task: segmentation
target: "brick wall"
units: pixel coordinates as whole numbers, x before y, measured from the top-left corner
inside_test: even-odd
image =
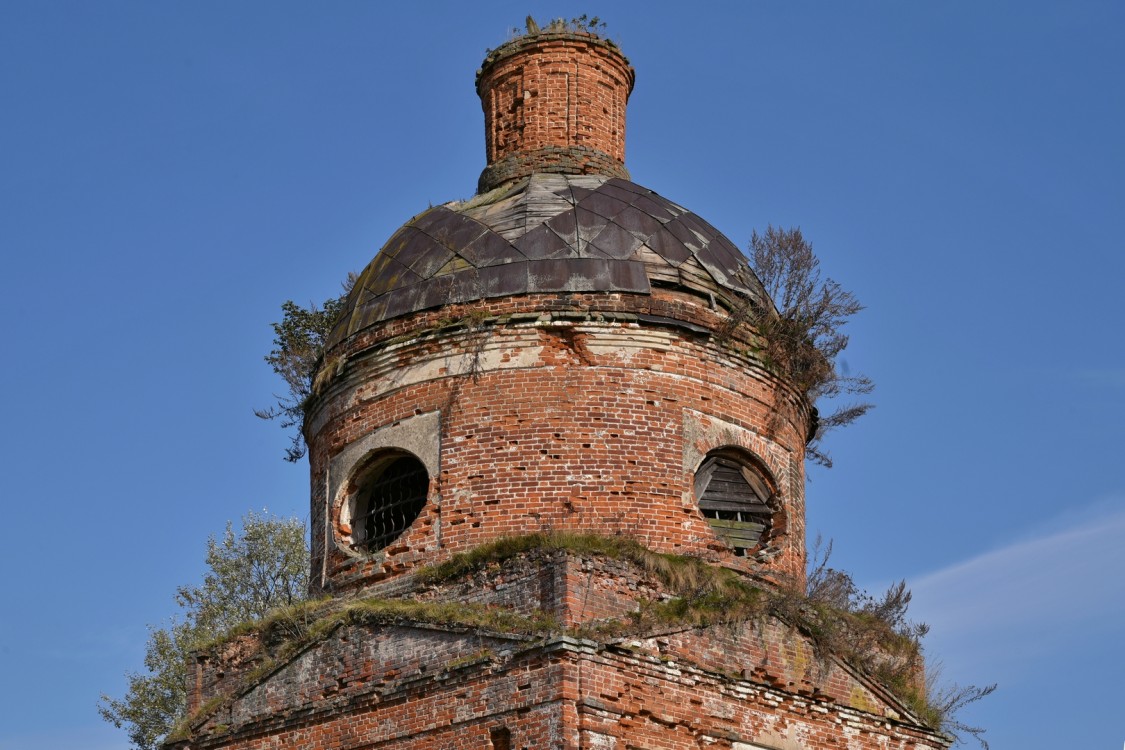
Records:
[[[503,565],[489,567],[454,583],[422,586],[413,590],[409,597],[424,601],[458,601],[503,608],[528,616],[544,612],[555,616],[560,625],[568,628],[608,619],[626,620],[639,609],[639,600],[656,601],[669,599],[671,595],[659,582],[638,572],[632,564],[625,561],[555,550],[533,552],[519,558],[507,560]],[[383,595],[378,585],[370,593]]]
[[[377,665],[360,646],[384,639],[378,629],[359,627],[343,630],[278,673],[272,700],[253,691],[211,716],[181,748],[248,750],[287,747],[326,750],[345,748],[400,748],[412,750],[489,750],[491,730],[504,727],[510,734],[512,748],[524,750],[675,750],[768,748],[775,750],[935,750],[949,746],[942,736],[886,711],[882,701],[858,708],[825,695],[809,696],[694,666],[688,661],[651,653],[635,646],[604,646],[563,637],[449,667],[440,640],[431,639],[432,631],[395,627],[385,629],[397,642],[435,648],[427,663],[436,671],[426,674],[396,674],[384,680],[370,669]],[[491,641],[473,632],[449,635],[466,650]],[[349,676],[369,678],[333,691],[334,683]]]
[[[308,750],[338,750],[342,748],[409,748],[413,750],[479,750],[491,748],[490,729],[503,726],[519,738],[512,748],[562,748],[561,668],[557,661],[527,648],[526,643],[480,633],[421,625],[358,625],[338,628],[327,640],[301,653],[255,685],[241,691],[196,726],[191,740],[178,745],[183,748],[227,748],[238,750],[299,747]]]
[[[193,737],[180,748],[393,748],[426,749],[494,748],[490,736],[501,727],[511,735],[511,748],[569,750],[601,748],[663,750],[711,748],[791,750],[920,750],[946,747],[948,741],[920,724],[885,690],[827,654],[820,653],[806,636],[779,620],[764,616],[751,621],[693,628],[669,625],[655,632],[597,641],[562,635],[544,637],[506,635],[473,628],[403,621],[343,625],[247,684],[242,677],[209,681],[204,700],[226,694],[227,700],[194,727]],[[568,613],[571,624],[634,610],[639,599],[666,596],[659,582],[629,562],[555,550],[492,565],[456,583],[418,589],[411,598],[470,600],[505,608],[554,608]],[[245,657],[246,639],[235,648],[216,647],[214,662]],[[239,672],[235,663],[224,674]]]
[[[500,536],[555,530],[629,534],[655,550],[702,556],[748,572],[802,578],[804,569],[804,446],[808,422],[804,403],[754,358],[752,338],[721,341],[704,330],[718,330],[724,317],[682,295],[658,290],[652,295],[531,296],[496,300],[465,308],[471,322],[455,326],[460,311],[449,308],[390,322],[377,333],[355,338],[329,355],[341,363],[308,417],[307,430],[312,467],[313,585],[328,592],[376,583]],[[340,464],[338,457],[353,443],[390,428],[408,432],[413,420],[425,421],[431,434],[411,436],[412,445],[431,440],[441,469],[431,479],[429,500],[417,521],[388,548],[371,556],[350,550],[338,522],[347,491],[345,480],[360,464]],[[708,452],[731,445],[758,459],[778,489],[772,533],[753,556],[737,557],[716,536],[699,511],[693,495],[694,472]],[[693,322],[694,331],[652,311],[676,314]]]
[[[583,33],[545,33],[513,40],[489,54],[477,75],[477,88],[485,115],[487,167],[480,177],[479,192],[485,192],[505,182],[537,172],[592,173],[629,178],[624,166],[625,150],[625,109],[634,81],[634,71],[613,43]]]
[[[637,650],[612,647],[575,655],[574,671],[580,675],[575,694],[584,748],[696,750],[701,747],[741,749],[766,748],[773,750],[919,750],[948,747],[947,739],[920,726],[876,711],[858,709],[825,696],[811,697],[695,667],[689,662]],[[866,708],[879,709],[887,705],[877,701]]]

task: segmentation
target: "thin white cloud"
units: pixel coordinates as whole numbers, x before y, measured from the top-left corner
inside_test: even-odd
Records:
[[[930,645],[937,645],[947,661],[974,661],[986,657],[998,663],[1056,648],[1065,639],[1084,633],[1125,632],[1125,501],[1118,498],[1082,512],[1069,515],[1069,525],[1058,524],[1056,529],[988,552],[912,581],[912,616],[931,625]]]

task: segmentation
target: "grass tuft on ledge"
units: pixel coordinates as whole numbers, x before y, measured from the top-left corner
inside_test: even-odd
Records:
[[[630,537],[554,532],[502,537],[463,553],[456,554],[443,563],[421,569],[418,574],[419,581],[429,584],[446,583],[460,579],[480,570],[535,551],[561,551],[599,556],[631,562],[679,595],[689,595],[695,598],[704,595],[734,595],[747,593],[753,588],[739,574],[694,557],[654,552]]]
[[[541,638],[564,633],[603,642],[620,637],[652,633],[671,628],[692,628],[776,618],[806,635],[822,658],[839,658],[885,685],[924,723],[943,730],[958,727],[946,702],[955,709],[992,689],[964,689],[949,699],[919,683],[923,671],[920,639],[925,630],[904,620],[909,593],[902,584],[877,601],[858,594],[848,576],[820,566],[809,579],[822,585],[808,589],[759,584],[734,571],[691,557],[653,552],[630,537],[571,533],[543,533],[500,538],[418,571],[418,580],[425,585],[450,584],[525,556],[559,551],[629,562],[664,586],[664,596],[637,599],[637,610],[625,618],[601,621],[567,631],[555,615],[541,611],[521,615],[510,608],[455,601],[367,598],[344,601],[335,598],[311,601],[276,610],[263,620],[241,626],[207,646],[213,648],[239,635],[258,633],[262,649],[258,665],[246,676],[245,684],[253,684],[310,646],[329,637],[338,627],[355,624],[419,623],[468,628]],[[180,727],[196,725],[215,709],[209,704]]]

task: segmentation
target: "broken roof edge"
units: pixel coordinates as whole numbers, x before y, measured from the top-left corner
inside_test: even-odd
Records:
[[[465,200],[445,202],[412,217],[390,237],[360,275],[328,342],[328,349],[369,327],[405,315],[454,304],[534,293],[651,293],[653,286],[686,291],[735,313],[751,305],[772,312],[773,305],[742,251],[703,218],[647,188],[623,179],[604,176],[536,173]]]
[[[564,19],[556,19],[544,29],[538,29],[521,34],[487,51],[485,57],[475,75],[475,86],[480,93],[482,80],[494,65],[504,59],[539,46],[545,46],[551,44],[581,44],[600,49],[617,58],[627,71],[629,93],[633,90],[635,83],[635,71],[630,62],[615,42],[592,31],[556,28],[556,24]]]

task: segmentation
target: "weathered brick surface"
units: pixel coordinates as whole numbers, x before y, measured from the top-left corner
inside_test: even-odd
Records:
[[[806,636],[780,620],[765,615],[746,621],[703,627],[664,626],[661,630],[598,642],[563,636],[506,635],[475,628],[401,621],[343,625],[262,675],[248,677],[247,664],[260,665],[265,659],[252,659],[254,633],[210,653],[203,703],[225,696],[219,707],[194,726],[193,739],[178,744],[179,748],[404,748],[491,748],[490,731],[502,727],[510,733],[513,748],[727,748],[743,750],[750,744],[776,750],[917,750],[946,747],[945,739],[920,725],[903,706],[878,685],[816,648]],[[553,611],[569,626],[610,618],[626,618],[641,602],[667,598],[672,594],[650,574],[627,561],[559,550],[543,550],[489,565],[457,582],[421,586],[410,575],[404,596],[416,600],[465,601],[529,613]]]
[[[575,655],[576,691],[580,726],[584,736],[592,740],[585,747],[656,748],[663,750],[696,750],[701,747],[726,748],[764,747],[779,750],[823,750],[842,748],[850,750],[918,750],[947,747],[947,740],[915,724],[876,712],[859,710],[824,697],[810,698],[748,680],[700,669],[688,662],[612,647]]]
[[[181,747],[249,749],[295,747],[322,750],[345,748],[390,748],[472,750],[489,747],[489,728],[506,725],[526,748],[564,747],[560,740],[564,730],[560,703],[561,665],[544,648],[528,649],[523,644],[485,634],[441,630],[424,626],[369,626],[343,627],[213,713]],[[513,654],[513,645],[524,649]]]
[[[251,672],[260,666],[267,657],[258,634],[248,634],[233,638],[212,649],[197,656],[192,673],[188,675],[188,713],[195,712],[206,700],[229,693],[244,681]]]
[[[547,612],[555,616],[562,627],[572,628],[612,620],[627,622],[644,606],[674,598],[676,594],[657,578],[628,561],[561,550],[540,550],[487,567],[452,583],[418,586],[407,595],[419,601],[462,601],[515,611],[525,615]],[[777,618],[764,617],[714,628],[673,628],[662,634],[628,640],[630,648],[658,657],[689,663],[710,672],[738,676],[803,696],[815,696],[858,709],[882,711],[883,704],[895,702],[893,696],[859,679],[855,672],[827,654],[817,650],[811,640]],[[919,687],[924,687],[924,676],[919,674]]]
[[[609,619],[626,620],[639,609],[639,601],[657,601],[669,599],[672,595],[659,581],[639,573],[630,562],[594,556],[584,556],[561,550],[538,551],[488,567],[453,583],[422,586],[413,589],[407,596],[422,601],[458,601],[504,608],[528,616],[542,612],[554,615],[562,627],[573,627]],[[374,594],[383,594],[377,584],[370,591]]]
[[[476,80],[485,116],[487,166],[479,179],[479,192],[485,192],[506,182],[537,172],[577,174],[590,173],[629,178],[624,165],[626,103],[636,77],[629,63],[612,43],[584,33],[547,33],[532,37],[522,37],[499,47],[486,58]]]
[[[898,715],[892,705],[876,699],[860,708],[825,694],[804,695],[740,676],[703,668],[682,657],[650,651],[643,642],[604,646],[566,638],[519,646],[509,652],[479,650],[479,645],[494,646],[500,641],[478,633],[450,633],[447,642],[432,637],[433,631],[402,627],[350,627],[278,672],[265,689],[253,690],[216,712],[184,747],[254,749],[296,747],[324,750],[341,748],[490,749],[489,729],[503,727],[510,730],[513,748],[564,750],[604,747],[696,750],[700,747],[737,748],[742,742],[778,749],[920,750],[947,746],[943,738]],[[434,648],[424,658],[430,669],[424,672],[393,649],[382,653],[366,645],[387,639],[421,649]],[[479,659],[465,663],[448,660],[458,644],[463,652],[482,654]],[[853,693],[869,690],[853,679]],[[393,659],[391,670],[379,658]]]
[[[702,556],[748,572],[802,578],[804,567],[804,448],[808,423],[804,402],[754,357],[751,332],[723,340],[718,333],[725,319],[688,295],[658,292],[653,295],[587,295],[563,308],[554,294],[502,299],[472,307],[465,326],[451,325],[459,311],[444,310],[390,323],[381,335],[367,336],[329,354],[342,363],[310,413],[307,430],[312,468],[314,583],[320,590],[337,591],[378,582],[501,536],[555,530],[626,533],[657,550]],[[431,480],[430,498],[419,519],[391,546],[374,556],[352,552],[338,521],[347,493],[344,485],[330,498],[332,457],[367,434],[427,413],[440,413],[440,428],[431,436],[440,454],[440,473]],[[773,530],[756,557],[736,557],[715,535],[699,511],[693,493],[694,472],[709,451],[734,446],[760,462],[777,492]]]

